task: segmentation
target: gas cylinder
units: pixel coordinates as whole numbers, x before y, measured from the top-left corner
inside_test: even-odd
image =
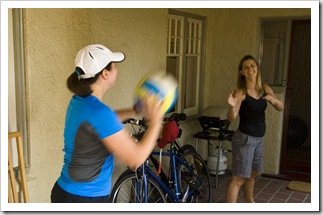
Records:
[[[207,161],[207,166],[210,171],[210,173],[216,175],[217,171],[218,152],[218,147],[210,147],[210,152]],[[218,175],[222,175],[225,174],[225,170],[227,169],[227,158],[223,153],[223,152],[227,151],[222,148],[220,148],[220,157],[219,166]]]

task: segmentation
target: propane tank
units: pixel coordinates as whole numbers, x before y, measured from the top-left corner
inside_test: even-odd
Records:
[[[208,157],[207,162],[207,166],[210,171],[211,174],[215,174],[216,176],[217,170],[218,152],[218,147],[210,147],[210,154]],[[222,175],[225,174],[225,170],[227,169],[227,157],[222,153],[227,151],[222,148],[220,148],[220,161],[219,166],[218,175]]]

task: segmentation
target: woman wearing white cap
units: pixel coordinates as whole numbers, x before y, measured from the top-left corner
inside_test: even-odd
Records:
[[[105,46],[97,44],[87,46],[78,52],[75,61],[76,71],[67,79],[67,86],[74,93],[67,109],[64,133],[64,164],[61,173],[52,190],[51,197],[51,203],[91,203],[108,202],[108,196],[110,192],[112,184],[112,175],[114,167],[114,156],[131,168],[135,169],[144,162],[154,148],[161,128],[163,117],[160,104],[158,104],[156,98],[146,98],[143,107],[143,112],[150,121],[150,125],[144,137],[140,142],[135,142],[134,138],[129,137],[129,133],[121,122],[139,112],[132,109],[128,109],[119,111],[115,111],[101,101],[107,90],[111,89],[114,85],[118,71],[116,65],[117,62],[122,62],[125,58],[124,54],[120,52],[113,53]]]

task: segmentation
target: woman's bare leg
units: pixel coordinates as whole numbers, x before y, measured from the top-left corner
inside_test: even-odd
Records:
[[[229,184],[227,189],[226,198],[226,202],[229,203],[236,203],[237,201],[239,192],[242,185],[244,184],[245,180],[245,179],[238,176],[232,176]]]
[[[257,176],[258,172],[253,170],[251,174],[250,178],[246,179],[244,185],[243,184],[244,195],[245,203],[255,203],[253,197],[255,181],[255,177]]]

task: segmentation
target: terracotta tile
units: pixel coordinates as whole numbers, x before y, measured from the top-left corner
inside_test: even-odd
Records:
[[[267,187],[263,189],[262,192],[270,194],[274,194],[280,189],[277,187]]]
[[[304,199],[306,198],[308,194],[306,193],[297,192],[293,192],[290,197],[290,198],[303,200]]]
[[[218,200],[217,203],[226,203],[226,199],[224,198],[222,198]]]
[[[306,198],[304,202],[305,203],[311,203],[311,199],[310,198]]]
[[[244,203],[244,198],[238,198],[237,204],[238,203]]]
[[[295,199],[291,198],[289,199],[288,199],[286,203],[302,203],[303,201],[299,199]]]
[[[283,187],[280,189],[279,190],[280,193],[290,194],[294,192],[294,191],[286,189],[287,188]]]
[[[287,200],[285,199],[273,198],[268,202],[271,203],[283,203]]]
[[[268,203],[269,200],[267,199],[255,198],[255,202],[258,203]]]
[[[256,198],[265,199],[265,200],[269,200],[273,197],[272,196],[271,194],[264,193],[260,193],[260,194],[256,196]]]
[[[261,203],[281,203],[285,202],[292,203],[311,203],[311,195],[307,193],[296,192],[286,189],[289,183],[289,181],[282,180],[263,177],[260,176],[256,178],[254,193],[254,197],[256,202]],[[213,188],[213,202],[221,203],[225,203],[226,194],[226,190],[230,180],[231,175],[230,172],[226,173],[226,174],[219,176],[219,186],[215,190],[216,181],[216,177],[211,175],[212,186]],[[239,192],[238,199],[238,203],[244,203],[244,193],[242,187]]]
[[[274,196],[274,198],[281,199],[288,199],[290,196],[290,194],[280,193],[276,193]]]

